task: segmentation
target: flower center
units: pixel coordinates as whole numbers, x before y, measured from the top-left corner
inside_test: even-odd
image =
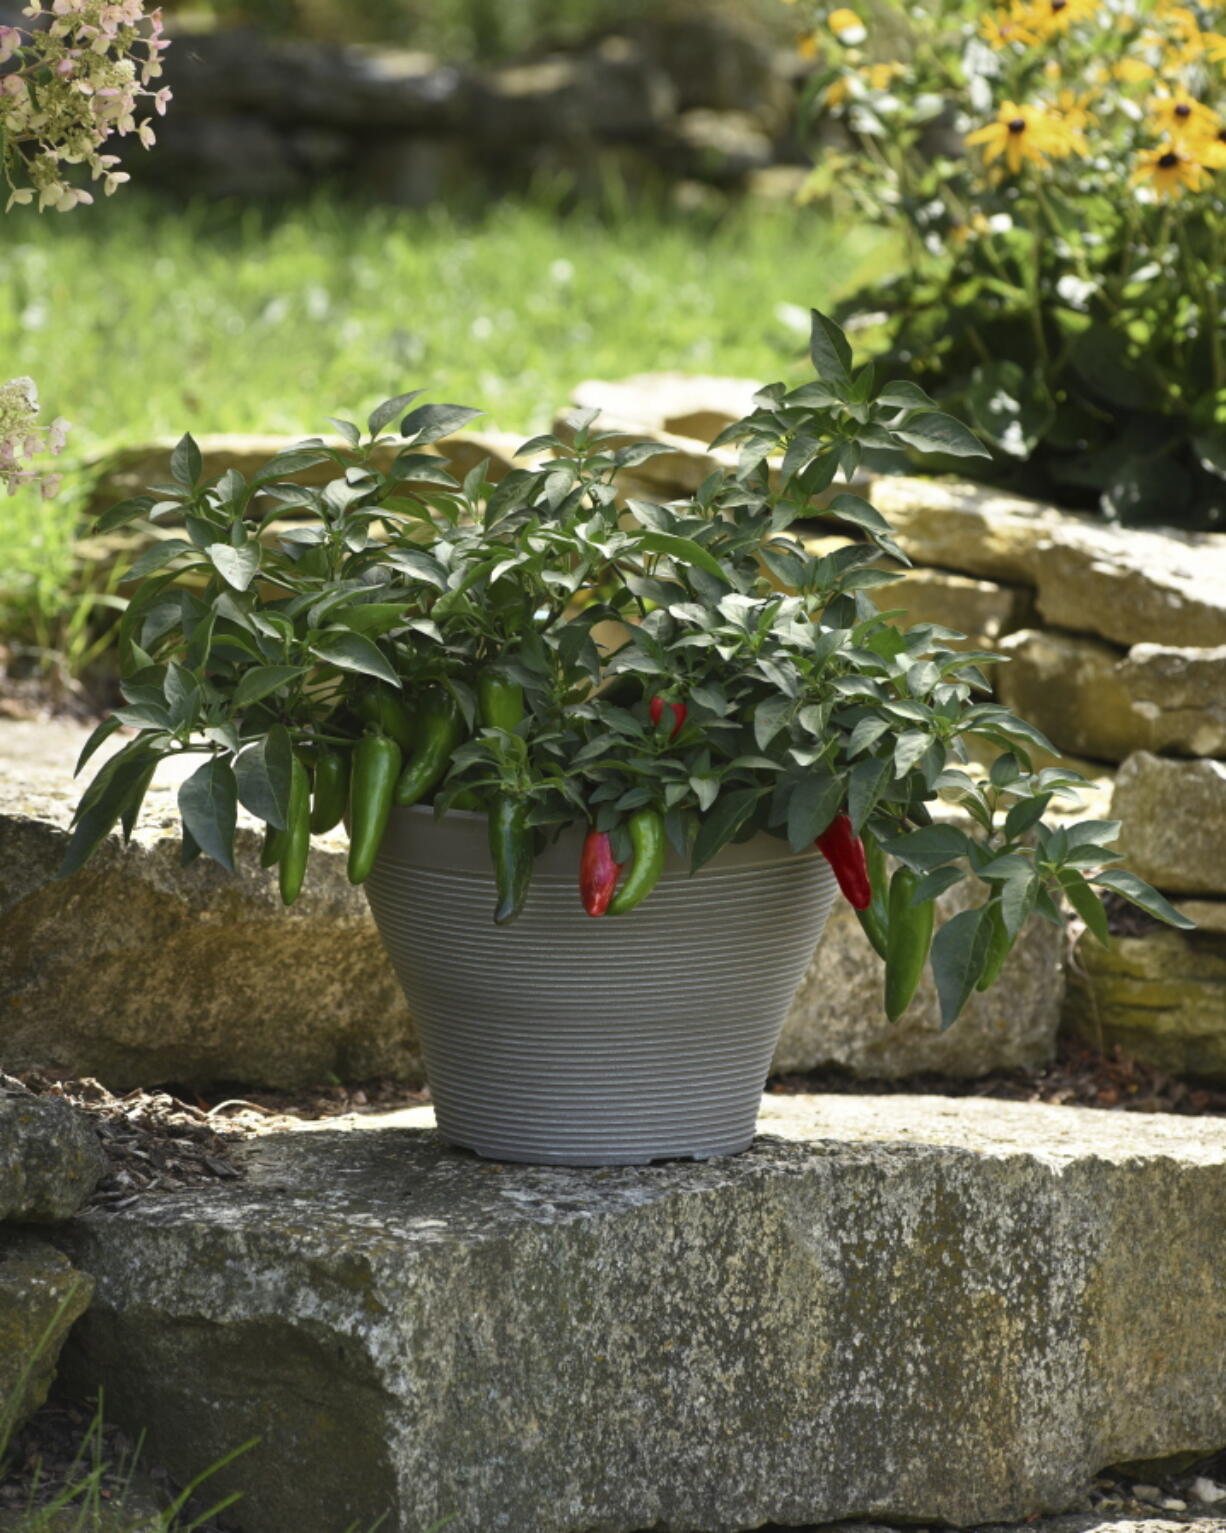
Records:
[[[1053,13],[1059,13],[1067,6],[1067,0],[1052,0],[1051,9]]]
[[[1021,117],[1016,117],[1007,124],[1008,133],[1017,135],[1025,131],[1026,125],[1025,119]]]
[[[1174,115],[1181,118],[1186,118],[1191,115],[1191,108],[1186,102],[1181,102],[1174,107]]]
[[[1172,151],[1168,151],[1160,156],[1157,162],[1158,168],[1162,170],[1173,170],[1180,162],[1180,158],[1178,154]]]

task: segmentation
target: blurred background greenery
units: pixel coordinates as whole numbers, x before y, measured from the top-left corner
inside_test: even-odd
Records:
[[[305,197],[205,197],[188,182],[167,190],[138,150],[127,150],[132,182],[116,197],[62,216],[18,207],[0,222],[0,376],[30,375],[38,381],[45,420],[60,414],[73,422],[63,491],[51,502],[25,491],[5,502],[0,520],[0,646],[31,663],[75,670],[88,646],[97,600],[110,601],[74,552],[93,466],[111,449],[179,433],[272,433],[291,438],[319,431],[331,413],[359,415],[378,399],[409,388],[484,408],[489,427],[527,435],[545,428],[580,379],[665,369],[767,378],[800,376],[810,304],[825,305],[887,267],[890,241],[877,232],[836,226],[817,208],[797,206],[792,196],[744,198],[725,188],[686,200],[666,175],[655,185],[623,176],[615,157],[598,178],[599,195],[576,195],[574,178],[545,167],[501,188],[460,174],[425,208],[388,206],[352,192],[343,175],[317,177]],[[759,51],[793,55],[797,12],[777,0],[412,0],[216,0],[167,6],[183,63],[210,33],[246,26],[254,55],[283,41],[314,41],[324,50],[353,42],[428,51],[469,71],[585,45],[611,27],[625,33],[644,21],[731,25]],[[190,89],[183,90],[178,131],[197,132]],[[173,102],[164,132],[177,127]]]

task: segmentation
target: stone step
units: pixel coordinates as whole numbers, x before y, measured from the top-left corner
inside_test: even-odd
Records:
[[[66,882],[55,882],[79,788],[70,773],[86,732],[64,725],[0,723],[0,1011],[6,1068],[48,1068],[100,1078],[113,1089],[167,1082],[202,1087],[234,1081],[282,1087],[389,1075],[411,1083],[423,1078],[412,1018],[380,945],[363,891],[348,884],[343,831],[314,839],[305,892],[289,912],[280,903],[274,874],[259,868],[260,832],[251,817],[240,813],[235,876],[204,859],[185,869],[179,865],[175,775],[168,762],[156,780],[130,846],[112,836],[86,868]],[[1052,1055],[1063,990],[1062,933],[1033,922],[996,988],[973,1000],[957,1026],[942,1033],[935,987],[928,974],[905,1020],[891,1028],[882,1011],[880,965],[849,908],[840,900],[784,1029],[773,1068],[792,1072],[835,1063],[864,1076],[892,1077],[927,1070],[965,1076],[1043,1062]],[[964,885],[944,898],[947,915],[968,895]],[[181,778],[199,762],[189,756],[177,764]]]
[[[109,1409],[127,1429],[147,1429],[152,1460],[187,1474],[256,1435],[262,1441],[218,1480],[245,1493],[229,1516],[249,1533],[382,1527],[385,1533],[423,1533],[448,1516],[453,1533],[712,1533],[853,1519],[974,1526],[1083,1507],[1091,1476],[1111,1463],[1214,1450],[1226,1441],[1226,1122],[969,1099],[840,1096],[768,1098],[753,1149],[720,1161],[584,1171],[489,1164],[440,1143],[423,1109],[270,1135],[243,1149],[244,1179],[79,1215],[52,1237],[96,1281],[95,1302],[68,1342],[64,1374],[82,1395],[105,1381]]]

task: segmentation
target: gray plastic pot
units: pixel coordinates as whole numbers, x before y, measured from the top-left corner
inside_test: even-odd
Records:
[[[740,1152],[751,1143],[765,1077],[789,1006],[824,927],[836,888],[827,862],[815,851],[794,857],[784,843],[763,835],[727,848],[694,877],[672,852],[660,883],[647,901],[626,916],[592,919],[583,911],[576,886],[582,831],[567,832],[538,858],[526,909],[512,926],[494,927],[495,888],[483,815],[453,812],[439,821],[428,806],[395,810],[366,892],[419,1032],[439,1130],[449,1142],[499,1160],[582,1166],[644,1163],[657,1158],[705,1157]]]

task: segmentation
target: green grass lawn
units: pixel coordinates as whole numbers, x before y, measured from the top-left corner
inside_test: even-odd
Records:
[[[362,413],[381,398],[423,385],[431,397],[484,407],[493,427],[528,434],[543,428],[581,378],[667,368],[771,378],[804,372],[803,311],[885,268],[889,249],[870,231],[835,230],[811,209],[748,206],[723,219],[557,216],[544,207],[503,202],[476,216],[363,208],[325,201],[279,213],[203,206],[176,212],[132,194],[66,215],[7,215],[0,226],[0,377],[30,374],[39,382],[46,419],[61,413],[74,423],[68,457],[77,463],[112,446],[180,432],[272,432],[291,438],[325,429],[325,415]],[[47,505],[24,493],[6,502],[0,522],[0,630],[53,610],[63,589],[79,501],[70,480],[65,496]]]

